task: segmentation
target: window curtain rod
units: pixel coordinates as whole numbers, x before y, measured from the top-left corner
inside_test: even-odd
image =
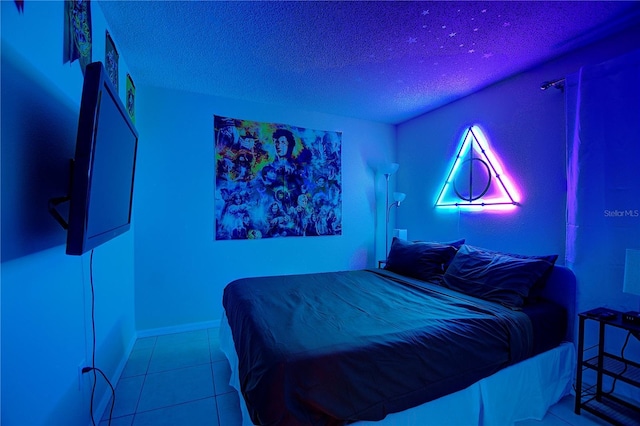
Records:
[[[555,87],[555,88],[560,90],[564,90],[565,78],[562,78],[551,81],[547,81],[542,83],[540,87],[540,89],[544,91],[545,90],[549,89],[551,87]]]

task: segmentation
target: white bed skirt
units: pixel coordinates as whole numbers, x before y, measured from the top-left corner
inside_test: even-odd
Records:
[[[374,422],[362,421],[353,424],[358,425],[371,425],[382,426],[391,425],[446,424],[452,426],[468,426],[472,425],[499,426],[511,425],[518,421],[530,419],[541,420],[549,408],[570,392],[575,371],[575,348],[572,342],[565,342],[558,347],[504,369],[462,390],[407,410],[387,415],[383,420]],[[225,313],[220,323],[220,347],[226,356],[231,367],[230,385],[238,391],[244,426],[252,425],[244,400],[241,394],[238,373],[238,361],[230,328]]]

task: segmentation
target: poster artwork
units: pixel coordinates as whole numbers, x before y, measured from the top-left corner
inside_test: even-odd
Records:
[[[126,84],[126,103],[125,101],[126,108],[133,123],[135,124],[135,86],[132,77],[127,73]]]
[[[215,240],[234,240],[283,237],[341,235],[342,231],[341,150],[342,132],[313,130],[281,124],[265,123],[218,116],[214,116],[215,160]]]
[[[90,4],[89,0],[68,0],[64,2],[65,6],[64,39],[64,48],[63,52],[64,62],[73,62],[79,58],[80,64],[83,75],[87,65],[92,62],[92,35],[91,12]]]
[[[108,31],[106,33],[105,58],[105,68],[110,80],[115,88],[117,94],[119,91],[119,83],[118,78],[119,74],[118,65],[119,59],[119,55],[116,48],[114,43]]]

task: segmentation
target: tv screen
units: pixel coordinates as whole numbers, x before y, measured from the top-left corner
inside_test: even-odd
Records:
[[[138,134],[125,108],[109,78],[101,62],[93,62],[86,67],[80,109],[75,156],[72,170],[69,213],[66,253],[70,255],[81,255],[125,232],[130,229],[134,178],[138,139]]]

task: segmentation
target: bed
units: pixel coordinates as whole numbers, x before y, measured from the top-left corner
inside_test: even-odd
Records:
[[[231,385],[239,392],[244,424],[295,425],[336,425],[373,422],[377,424],[416,424],[420,418],[437,425],[437,418],[446,419],[448,424],[507,424],[528,418],[541,418],[549,407],[569,392],[574,371],[573,320],[575,305],[575,278],[569,269],[554,264],[556,257],[511,255],[468,246],[462,241],[450,243],[409,243],[394,239],[385,269],[373,269],[239,279],[226,286],[223,298],[224,315],[221,324],[221,346],[232,368]]]

